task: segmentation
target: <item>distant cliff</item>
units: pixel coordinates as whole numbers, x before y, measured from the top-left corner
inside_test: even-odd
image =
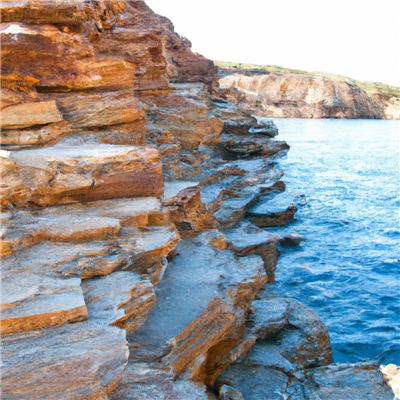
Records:
[[[289,118],[337,118],[388,119],[400,119],[400,96],[397,96],[396,88],[379,84],[366,84],[343,77],[343,80],[337,80],[338,76],[332,75],[333,79],[328,77],[306,74],[271,71],[260,69],[251,69],[225,68],[220,70],[221,79],[219,81],[221,88],[235,89],[229,91],[229,100],[235,102],[238,107],[245,111],[251,111],[259,116]],[[385,90],[386,86],[390,90]]]

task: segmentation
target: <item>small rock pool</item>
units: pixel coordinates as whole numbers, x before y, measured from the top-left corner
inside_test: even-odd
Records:
[[[335,362],[354,362],[362,360],[376,360],[383,364],[400,363],[400,296],[399,157],[399,121],[330,119],[322,120],[292,119],[274,119],[279,129],[278,139],[287,141],[291,148],[287,156],[279,161],[280,168],[285,172],[284,180],[289,190],[306,194],[308,205],[299,208],[293,223],[283,228],[267,228],[272,232],[281,233],[295,231],[304,239],[299,245],[282,247],[274,285],[279,292],[295,298],[314,309],[329,328]]]

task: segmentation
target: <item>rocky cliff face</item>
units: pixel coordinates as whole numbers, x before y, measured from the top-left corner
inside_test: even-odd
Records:
[[[156,15],[141,1],[25,1],[2,2],[2,85],[1,201],[2,213],[2,394],[5,399],[201,399],[262,398],[325,399],[350,393],[353,399],[391,399],[392,393],[375,365],[332,366],[329,333],[317,315],[297,302],[272,292],[267,282],[273,282],[278,260],[278,236],[258,228],[289,223],[305,197],[288,195],[275,159],[290,148],[286,143],[274,139],[278,130],[271,121],[261,124],[229,102],[215,84],[214,63],[190,52],[190,43],[177,35],[168,19]]]
[[[221,87],[235,90],[228,90],[226,95],[229,100],[234,102],[241,110],[265,117],[290,118],[329,118],[400,119],[400,106],[399,99],[385,96],[371,96],[358,87],[345,82],[337,81],[322,77],[286,73],[250,72],[245,70],[235,73],[225,71],[226,75],[219,80]]]

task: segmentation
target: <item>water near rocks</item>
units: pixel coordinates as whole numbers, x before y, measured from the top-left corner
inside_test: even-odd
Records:
[[[396,363],[400,358],[400,329],[399,324],[400,294],[399,268],[400,264],[399,191],[399,122],[376,120],[329,120],[273,119],[280,131],[280,139],[288,142],[291,147],[288,157],[279,161],[279,168],[285,172],[285,181],[289,190],[306,194],[308,205],[299,208],[294,222],[283,228],[264,228],[271,232],[278,233],[283,237],[293,231],[303,240],[283,242],[276,277],[276,290],[295,298],[314,309],[329,328],[333,349],[334,362],[356,362],[360,360],[378,360],[381,364]]]

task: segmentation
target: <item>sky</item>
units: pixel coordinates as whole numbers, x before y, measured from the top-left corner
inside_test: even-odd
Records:
[[[363,81],[376,81],[400,87],[400,0],[226,0],[145,0],[152,10],[159,14],[167,17],[173,22],[176,32],[190,40],[193,46],[192,50],[214,60],[278,66],[309,71],[322,71],[346,76]]]

